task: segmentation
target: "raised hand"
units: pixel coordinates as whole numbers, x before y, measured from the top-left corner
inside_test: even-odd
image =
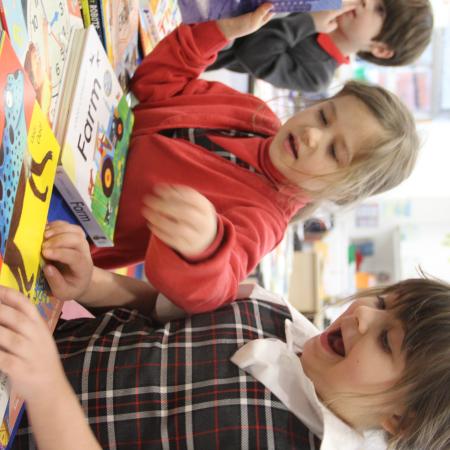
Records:
[[[42,248],[42,254],[46,262],[44,269],[44,273],[53,295],[62,300],[78,299],[87,289],[91,280],[93,268],[93,264],[87,240],[83,231],[79,226],[73,225],[63,221],[56,221],[48,224],[44,234],[44,242]]]
[[[0,370],[8,376],[13,389],[22,398],[27,401],[38,395],[43,396],[47,389],[56,389],[59,384],[63,383],[65,379],[55,344],[47,325],[40,315],[36,307],[25,297],[19,292],[0,285]]]
[[[321,33],[330,33],[336,29],[338,25],[337,20],[338,17],[350,11],[354,10],[357,6],[361,4],[362,0],[347,0],[342,3],[342,7],[337,10],[330,10],[318,11],[310,13],[316,28],[316,32]]]
[[[154,189],[154,195],[145,197],[142,213],[147,222],[152,234],[185,257],[190,258],[197,256],[206,250],[214,240],[217,232],[217,217],[215,209],[211,202],[199,192],[191,188],[184,186],[160,185]]]
[[[253,33],[268,22],[273,17],[273,13],[271,13],[272,5],[269,3],[264,3],[255,10],[255,11],[241,15],[236,17],[221,19],[216,22],[226,38],[230,40]]]

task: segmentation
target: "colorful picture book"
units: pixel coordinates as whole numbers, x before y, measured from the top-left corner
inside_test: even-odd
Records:
[[[178,0],[178,2],[184,23],[192,23],[237,16],[252,11],[265,2],[265,0]],[[342,0],[271,0],[273,7],[272,11],[278,13],[305,12],[311,12],[323,10],[329,10],[340,9],[342,5]]]
[[[128,92],[128,87],[129,81],[137,67],[138,61],[138,41],[139,19],[139,0],[81,0],[84,22],[86,29],[91,23],[96,30],[105,49],[123,90]]]
[[[138,38],[139,16],[139,0],[119,0],[111,3],[111,13],[110,32],[112,47],[112,63],[120,84],[123,90],[127,92],[129,82],[137,67],[138,63]]]
[[[46,118],[35,99],[35,92],[23,68],[20,64],[5,32],[0,33],[0,131],[2,150],[2,158],[0,162],[0,182],[2,195],[0,201],[0,250],[2,262],[0,270],[0,284],[19,290],[35,304],[48,323],[50,329],[54,329],[61,309],[60,302],[53,298],[49,297],[47,288],[41,269],[41,248],[60,149]],[[0,448],[6,448],[23,403],[9,388],[7,378],[0,372],[0,416],[3,420],[0,429]]]
[[[65,93],[58,112],[56,136],[61,145],[62,151],[60,163],[57,170],[55,185],[95,245],[100,246],[112,246],[118,207],[123,181],[128,146],[134,118],[96,31],[91,25],[88,29],[74,30],[68,64],[71,69],[66,71],[63,89]]]
[[[139,39],[143,56],[147,55],[157,44],[161,40],[181,23],[181,14],[180,9],[176,0],[151,0],[148,2],[143,2],[145,5],[140,4],[139,21]]]
[[[27,73],[36,92],[37,100],[50,123],[53,124],[58,104],[65,62],[67,55],[71,27],[80,28],[84,27],[77,1],[73,0],[48,0],[44,1],[26,0],[1,0],[2,23],[4,28],[9,34],[14,49],[19,60]]]

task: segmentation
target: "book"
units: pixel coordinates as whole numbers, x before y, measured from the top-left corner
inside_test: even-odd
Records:
[[[140,4],[139,19],[139,41],[143,56],[147,55],[157,44],[161,40],[181,23],[181,13],[178,4],[175,0],[152,0],[149,2],[142,2],[145,4]]]
[[[112,45],[113,65],[116,75],[123,90],[126,92],[128,89],[129,82],[137,67],[138,63],[138,37],[139,15],[139,0],[119,0],[112,5],[111,12],[110,30]]]
[[[89,18],[89,25],[84,24],[86,28],[91,24],[93,25],[97,32],[101,41],[103,46],[106,48],[105,36],[103,30],[101,20],[101,10],[100,3],[96,0],[86,0],[87,6],[87,14]]]
[[[101,27],[103,38],[103,45],[106,51],[109,61],[114,65],[113,44],[111,34],[111,12],[114,7],[115,9],[117,5],[111,0],[96,0],[99,10],[100,25]]]
[[[145,8],[139,7],[139,41],[140,49],[142,56],[146,56],[150,53],[160,40],[156,22],[152,13],[149,8],[145,7]]]
[[[53,124],[57,108],[61,88],[62,76],[67,55],[71,27],[80,28],[84,27],[78,3],[73,0],[46,0],[45,2],[32,0],[2,0],[2,18],[3,26],[8,33],[17,56],[20,62],[24,67],[31,81],[36,92],[38,102],[51,124]]]
[[[55,327],[62,305],[58,300],[50,296],[42,273],[41,248],[60,149],[46,118],[37,102],[33,87],[18,59],[5,32],[0,33],[0,132],[3,158],[0,163],[0,182],[2,194],[0,201],[0,206],[2,213],[0,217],[0,250],[2,262],[0,270],[0,284],[19,290],[37,306],[41,314],[46,319],[51,331]],[[3,420],[0,429],[0,449],[5,447],[9,442],[22,407],[22,402],[9,387],[8,381],[5,375],[0,372],[0,416]]]
[[[236,16],[253,11],[266,0],[179,0],[178,2],[184,23],[192,23],[223,18]],[[342,0],[271,0],[273,7],[272,11],[276,13],[309,12],[324,10],[333,10],[342,8]]]
[[[64,95],[57,118],[58,124],[56,136],[62,148],[61,158],[57,170],[55,185],[93,242],[97,246],[112,246],[118,207],[123,181],[126,159],[134,118],[116,76],[94,27],[90,26],[86,29],[75,29],[71,39],[68,69],[64,81]]]
[[[84,27],[87,28],[91,23],[89,9],[88,0],[80,0],[80,3],[79,3],[83,21]]]

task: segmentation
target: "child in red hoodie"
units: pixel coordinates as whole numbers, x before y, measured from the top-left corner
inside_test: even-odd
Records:
[[[238,17],[192,25],[182,25],[160,43],[139,67],[132,81],[132,89],[139,102],[135,109],[135,126],[131,141],[113,248],[97,248],[93,253],[95,265],[111,269],[145,260],[145,272],[152,285],[180,307],[191,313],[212,310],[234,299],[238,284],[254,269],[258,262],[280,242],[290,220],[307,204],[309,210],[321,200],[331,200],[341,205],[350,203],[394,187],[410,174],[417,155],[418,141],[412,116],[395,96],[380,88],[353,82],[349,83],[334,98],[317,104],[296,114],[283,125],[263,101],[252,95],[240,93],[220,83],[202,80],[197,77],[215,60],[218,51],[230,40],[255,30],[270,18],[270,5],[265,4],[252,13]]]

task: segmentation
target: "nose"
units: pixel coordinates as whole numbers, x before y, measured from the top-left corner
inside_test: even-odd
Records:
[[[305,127],[302,131],[301,135],[301,139],[304,144],[308,147],[312,149],[317,149],[318,146],[322,137],[322,133],[324,133],[319,128],[311,127]]]
[[[356,322],[356,326],[360,334],[365,334],[376,321],[381,319],[381,317],[384,313],[384,311],[372,308],[372,307],[361,305],[355,309],[354,314],[354,318]]]

